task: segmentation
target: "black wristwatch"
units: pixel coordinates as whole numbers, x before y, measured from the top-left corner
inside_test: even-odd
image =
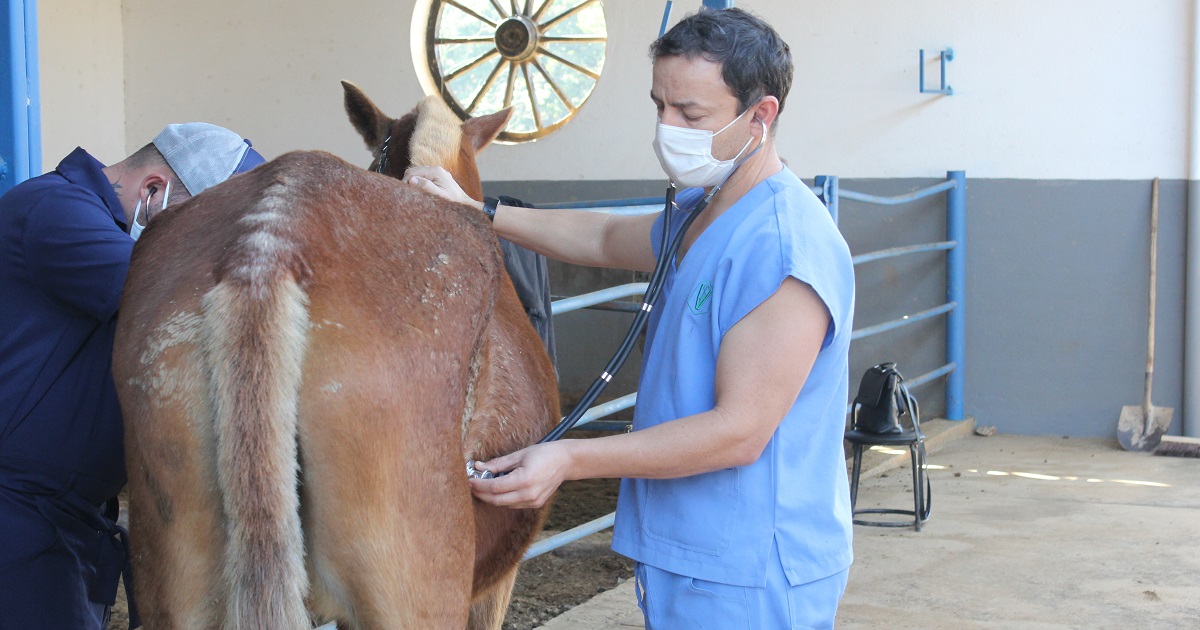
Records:
[[[531,208],[535,206],[512,197],[501,195],[499,198],[486,196],[484,198],[483,212],[490,222],[494,220],[498,205],[502,204],[511,207],[518,207]]]
[[[498,204],[500,203],[500,199],[495,197],[485,196],[483,203],[483,212],[489,221],[494,221],[494,219]]]

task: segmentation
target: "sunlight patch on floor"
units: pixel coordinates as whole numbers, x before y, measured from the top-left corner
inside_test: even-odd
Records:
[[[983,474],[989,476],[1012,476],[1044,481],[1057,481],[1072,482],[1083,481],[1087,483],[1108,483],[1163,488],[1171,488],[1171,484],[1152,481],[1119,479],[1082,478],[1075,476],[1059,476],[1028,472],[1016,471],[1011,471],[968,469],[966,473]],[[934,465],[927,468],[934,469]]]

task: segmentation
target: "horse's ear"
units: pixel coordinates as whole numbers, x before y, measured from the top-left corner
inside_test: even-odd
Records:
[[[344,106],[351,123],[363,138],[368,149],[374,150],[381,144],[383,132],[387,125],[389,118],[353,83],[346,81],[341,82],[344,89]]]
[[[468,119],[462,123],[462,130],[465,136],[470,138],[476,155],[497,137],[507,124],[512,112],[512,108],[508,107],[492,114]]]

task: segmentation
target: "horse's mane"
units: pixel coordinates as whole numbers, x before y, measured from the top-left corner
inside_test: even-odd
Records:
[[[462,135],[461,121],[438,96],[432,95],[424,98],[417,106],[417,122],[410,141],[410,164],[422,166],[444,166],[453,164],[457,161]]]

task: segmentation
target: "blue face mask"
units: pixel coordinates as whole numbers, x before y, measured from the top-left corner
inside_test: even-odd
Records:
[[[144,226],[140,225],[137,221],[142,204],[140,197],[138,203],[135,208],[135,212],[131,221],[129,235],[136,241],[144,230]],[[160,211],[166,209],[170,191],[170,181],[168,181],[166,186]]]

